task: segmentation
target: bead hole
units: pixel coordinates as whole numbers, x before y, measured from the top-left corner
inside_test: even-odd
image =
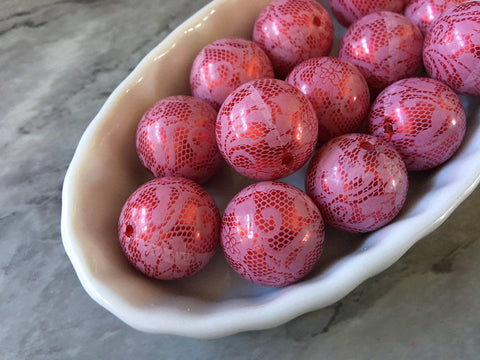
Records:
[[[283,155],[282,160],[282,164],[286,166],[292,163],[293,159],[293,157],[291,153],[287,153]]]
[[[313,23],[315,26],[319,26],[321,25],[321,21],[319,17],[315,16],[313,19]]]
[[[129,224],[129,225],[126,226],[125,232],[125,236],[130,237],[133,235],[134,230],[133,226]]]
[[[376,150],[375,149],[375,145],[368,141],[364,141],[360,143],[360,147],[365,150],[370,151]]]
[[[386,123],[383,128],[386,135],[387,134],[392,134],[394,132],[394,128],[393,128],[392,124],[388,123]]]

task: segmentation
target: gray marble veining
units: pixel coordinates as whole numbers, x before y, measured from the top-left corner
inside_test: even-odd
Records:
[[[180,23],[208,1],[168,0],[84,0],[72,1],[50,0],[5,0],[0,3],[0,323],[0,359],[259,359],[478,359],[480,355],[480,234],[480,189],[476,190],[437,231],[424,239],[388,270],[361,285],[352,293],[331,307],[305,315],[274,329],[245,333],[209,341],[162,335],[143,334],[130,328],[91,300],[82,288],[62,247],[60,231],[61,190],[64,175],[82,133],[111,92],[149,50]]]

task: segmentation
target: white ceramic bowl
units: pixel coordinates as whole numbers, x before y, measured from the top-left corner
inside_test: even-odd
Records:
[[[122,253],[117,237],[116,226],[121,207],[132,191],[149,178],[137,159],[134,136],[137,123],[143,112],[159,99],[171,95],[189,93],[189,68],[196,54],[206,44],[221,37],[236,36],[249,37],[256,16],[269,1],[217,0],[206,6],[185,22],[149,53],[111,95],[83,134],[64,181],[61,229],[64,247],[84,288],[92,298],[119,318],[136,329],[148,332],[173,334],[202,338],[218,337],[243,331],[277,326],[301,314],[327,306],[339,300],[365,280],[390,266],[420,239],[437,228],[460,203],[473,191],[480,179],[480,117],[478,99],[463,97],[469,118],[467,135],[461,149],[448,163],[433,171],[412,175],[409,195],[404,209],[393,223],[368,235],[349,235],[331,229],[327,231],[325,252],[312,274],[297,284],[278,289],[256,286],[240,278],[229,268],[220,250],[209,265],[191,278],[172,282],[164,282],[146,278],[131,267]],[[236,174],[226,166],[207,187],[222,211],[231,197],[251,181]],[[284,180],[303,189],[304,169]]]

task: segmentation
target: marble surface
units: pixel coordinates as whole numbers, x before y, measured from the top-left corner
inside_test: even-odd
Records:
[[[421,241],[389,269],[364,283],[342,300],[330,307],[304,315],[286,324],[270,330],[249,332],[213,340],[198,340],[174,336],[145,334],[132,329],[91,300],[81,286],[62,246],[60,231],[61,190],[64,176],[81,134],[111,92],[149,50],[181,22],[205,4],[208,0],[106,0],[102,1],[88,0],[2,0],[0,4],[0,150],[0,339],[0,359],[297,359],[478,359],[480,355],[480,213],[480,189],[476,190],[437,231]]]

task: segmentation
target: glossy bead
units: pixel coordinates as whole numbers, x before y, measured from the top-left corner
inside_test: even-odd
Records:
[[[369,85],[371,94],[375,96],[387,86],[400,79],[414,76],[419,73],[422,67],[422,44],[423,38],[419,29],[406,17],[400,14],[386,11],[382,11],[367,15],[350,26],[342,40],[339,51],[339,57],[354,64],[364,75]]]
[[[296,282],[309,273],[318,261],[323,247],[324,235],[324,225],[320,212],[311,199],[303,192],[297,188],[284,183],[267,181],[254,184],[244,189],[234,197],[228,205],[223,216],[221,228],[221,243],[227,260],[235,271],[248,280],[259,285],[280,287]]]
[[[221,163],[222,159],[216,143],[215,134],[215,125],[217,113],[210,105],[193,97],[180,95],[168,97],[159,101],[144,114],[137,127],[136,140],[136,146],[138,155],[142,164],[156,177],[175,176],[185,177],[200,183],[204,182],[213,175]]]
[[[168,280],[177,279],[189,276],[203,268],[211,259],[219,244],[220,216],[215,203],[209,194],[199,185],[189,179],[165,177],[152,180],[138,188],[127,200],[121,212],[118,225],[120,243],[126,256],[133,266],[147,276],[159,279]]]
[[[475,95],[480,95],[480,1],[468,1],[446,10],[433,24],[425,38],[423,57],[425,67],[429,75],[433,78],[443,82],[451,87],[456,93]]]
[[[357,134],[353,133],[340,136],[331,140],[321,147],[310,163],[307,170],[306,183],[306,191],[318,206],[325,221],[331,225],[340,229],[351,232],[367,232],[375,230],[385,225],[393,219],[402,208],[406,198],[408,187],[408,177],[404,162],[395,149],[384,140],[368,134]]]
[[[296,88],[282,80],[274,79],[258,79],[240,86],[228,96],[219,111],[216,126],[216,138],[221,153],[227,162],[237,171],[243,175],[258,180],[274,180],[290,175],[304,165],[311,155],[315,147],[318,133],[318,123],[313,108],[307,97]]]
[[[253,40],[263,48],[271,60],[277,77],[284,79],[295,66],[308,58],[328,55],[332,49],[334,29],[330,16],[323,6],[312,0],[274,0],[261,12],[255,23],[253,33]]]
[[[338,135],[357,131],[365,120],[370,106],[370,96],[368,86],[364,77],[356,67],[350,63],[334,57],[311,58],[296,66],[285,80],[295,86],[306,95],[311,102],[316,113],[319,126],[318,141],[322,143]]]
[[[380,137],[390,142],[403,158],[408,170],[423,170],[432,168],[446,161],[453,155],[460,145],[463,139],[466,127],[465,112],[461,101],[452,89],[440,82],[429,78],[409,78],[398,81],[386,88],[376,99],[372,106],[368,121],[368,133]]]
[[[434,20],[440,16],[444,11],[451,7],[466,1],[468,0],[411,0],[407,5],[405,9],[405,15],[414,23],[418,26],[424,36],[426,34]]]
[[[265,53],[258,45],[251,41],[239,38],[227,38],[217,40],[205,46],[199,53],[195,59],[192,66],[190,76],[190,85],[193,96],[203,100],[218,110],[229,93],[242,84],[255,79],[274,76],[273,67],[268,57]]]
[[[332,12],[335,17],[343,26],[347,27],[364,16],[377,11],[390,11],[399,13],[403,12],[406,0],[329,0],[329,4],[331,8]]]

